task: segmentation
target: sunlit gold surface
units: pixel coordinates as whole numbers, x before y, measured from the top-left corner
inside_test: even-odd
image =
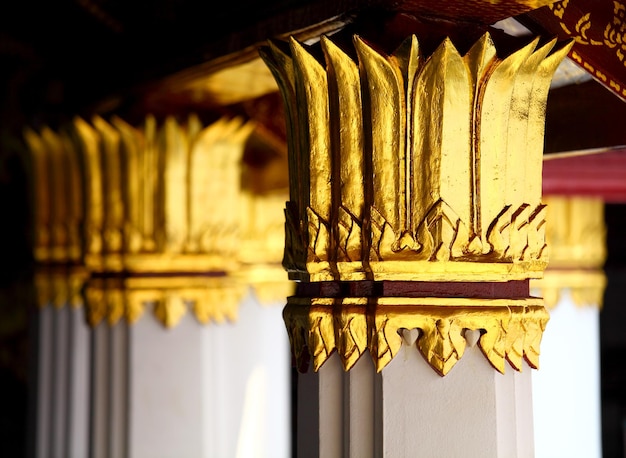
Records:
[[[558,304],[562,291],[570,289],[572,299],[576,305],[601,307],[606,283],[606,276],[603,270],[603,266],[606,259],[606,229],[604,219],[604,202],[600,198],[586,197],[548,196],[544,199],[548,206],[548,221],[546,225],[546,235],[550,252],[550,261],[543,279],[533,282],[531,286],[540,290],[548,308],[553,308]]]
[[[198,101],[209,97],[212,103],[220,105],[228,105],[261,96],[268,93],[277,91],[276,83],[271,74],[260,59],[254,59],[247,62],[232,66],[203,77],[195,79],[185,85],[177,85],[176,90],[182,92],[190,91],[194,100]]]
[[[416,37],[409,37],[391,56],[384,55],[355,35],[353,53],[348,54],[327,37],[321,39],[324,64],[307,47],[292,39],[288,46],[273,42],[261,53],[279,83],[286,107],[289,152],[290,198],[286,210],[286,236],[284,265],[292,279],[307,281],[405,280],[431,282],[501,282],[541,277],[547,261],[545,238],[545,205],[540,201],[545,105],[551,77],[571,46],[555,46],[555,41],[539,46],[538,38],[508,56],[499,57],[488,33],[461,56],[448,38],[430,56],[423,55]],[[481,330],[480,347],[494,368],[504,372],[504,359],[520,371],[524,357],[533,368],[538,366],[539,345],[548,317],[541,298],[524,297],[479,299],[458,297],[412,298],[386,296],[361,298],[290,298],[283,314],[299,369],[306,368],[310,357],[315,371],[337,350],[347,371],[368,348],[379,372],[392,360],[402,346],[401,329],[420,329],[416,346],[428,362],[441,376],[447,374],[465,352],[465,330]]]
[[[536,40],[501,60],[489,35],[485,35],[462,57],[448,39],[430,56],[422,56],[416,37],[410,37],[391,57],[378,52],[358,37],[354,38],[357,62],[327,38],[322,38],[325,65],[318,61],[305,46],[292,39],[288,51],[273,43],[261,53],[276,77],[285,101],[289,136],[290,198],[286,211],[286,246],[284,264],[292,279],[311,281],[340,280],[502,281],[540,277],[547,261],[544,237],[545,208],[541,201],[541,176],[545,107],[551,76],[570,46],[555,48],[554,41],[540,47]]]
[[[505,372],[505,358],[514,369],[521,370],[523,358],[533,367],[538,367],[539,347],[542,335],[549,317],[542,304],[542,300],[533,298],[516,299],[414,298],[387,297],[375,299],[360,298],[326,299],[290,298],[284,313],[293,353],[300,368],[306,367],[305,358],[310,357],[314,370],[318,370],[333,352],[337,351],[346,370],[350,369],[368,348],[379,373],[394,358],[403,343],[400,333],[403,329],[420,329],[420,335],[415,344],[428,363],[441,375],[446,375],[462,356],[466,347],[465,330],[481,330],[481,336],[478,343],[487,360],[500,372]]]
[[[550,243],[550,269],[564,268],[569,269],[579,268],[596,269],[602,268],[606,259],[606,228],[604,220],[604,203],[601,198],[568,196],[546,196],[544,200],[548,205],[548,212],[551,223],[546,225],[546,235]]]

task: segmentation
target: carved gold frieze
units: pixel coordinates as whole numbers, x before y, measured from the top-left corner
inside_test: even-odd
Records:
[[[221,323],[226,319],[232,321],[237,319],[239,303],[245,292],[244,286],[232,280],[218,277],[210,278],[202,276],[185,276],[181,274],[177,276],[170,275],[166,277],[160,276],[151,277],[147,276],[120,279],[112,278],[100,278],[89,281],[85,291],[87,304],[86,313],[88,323],[93,327],[105,319],[111,326],[124,319],[130,324],[134,324],[143,314],[151,312],[167,328],[175,326],[185,314],[192,313],[200,323],[205,324],[210,321]]]
[[[604,219],[604,202],[601,198],[571,196],[546,196],[544,200],[548,206],[548,222],[546,226],[546,236],[550,250],[550,261],[543,279],[533,282],[531,286],[540,290],[548,308],[553,308],[558,304],[562,291],[568,289],[575,304],[601,307],[606,283],[606,276],[603,270],[603,266],[606,259],[606,229]]]
[[[323,63],[305,46],[292,39],[288,49],[274,42],[261,53],[278,81],[285,102],[289,137],[290,198],[286,210],[286,240],[284,264],[291,278],[308,281],[344,280],[503,281],[540,277],[547,261],[545,245],[545,207],[541,201],[541,171],[546,97],[552,74],[571,46],[555,47],[554,41],[542,45],[536,40],[503,58],[499,57],[488,33],[462,56],[447,38],[431,56],[423,55],[415,36],[408,38],[392,55],[381,54],[359,37],[354,37],[354,52],[347,53],[329,39],[322,37]]]
[[[83,162],[90,179],[86,180],[85,193],[88,206],[85,215],[85,264],[94,275],[86,285],[87,315],[90,325],[96,325],[104,317],[112,325],[124,316],[131,323],[140,316],[145,308],[152,307],[155,316],[167,327],[175,325],[189,306],[200,322],[207,322],[210,318],[220,322],[226,316],[233,318],[238,301],[225,285],[210,287],[211,278],[216,274],[223,276],[235,270],[239,237],[239,220],[240,164],[245,141],[253,126],[238,119],[224,119],[205,127],[196,116],[192,116],[182,123],[170,117],[159,126],[153,117],[147,117],[143,128],[135,128],[116,117],[109,123],[96,116],[90,124],[77,117],[74,122]]]
[[[462,357],[466,347],[465,331],[477,329],[481,333],[478,344],[490,364],[500,372],[505,371],[505,359],[516,370],[521,370],[524,358],[533,369],[538,367],[539,347],[542,335],[549,317],[539,298],[508,299],[485,299],[429,297],[419,298],[396,297],[364,298],[294,298],[289,298],[284,314],[293,354],[299,369],[305,370],[311,361],[316,372],[335,350],[339,354],[345,370],[349,370],[368,349],[378,373],[397,355],[402,344],[401,332],[405,329],[418,329],[420,333],[416,343],[417,348],[434,370],[445,376]]]

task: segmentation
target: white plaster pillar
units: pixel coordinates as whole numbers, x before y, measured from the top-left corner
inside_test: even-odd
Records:
[[[112,327],[102,322],[94,331],[94,395],[92,420],[97,427],[92,430],[92,457],[107,456],[138,458],[184,457],[288,457],[290,452],[289,365],[289,349],[279,306],[262,307],[251,294],[240,304],[238,321],[230,323],[200,325],[191,313],[185,314],[176,326],[166,330],[152,313],[146,313],[132,326],[120,323]]]
[[[292,280],[299,280],[295,296],[289,297],[284,316],[297,368],[319,371],[299,377],[297,435],[299,456],[526,457],[533,455],[531,376],[529,365],[537,366],[541,336],[548,318],[542,299],[529,296],[529,279],[540,278],[547,263],[545,244],[545,206],[541,202],[541,171],[545,107],[551,76],[570,48],[564,45],[538,47],[538,39],[512,53],[496,49],[500,37],[486,33],[463,56],[453,44],[454,36],[445,40],[428,57],[419,41],[432,39],[454,29],[455,15],[450,15],[450,29],[436,31],[419,20],[403,19],[402,29],[417,32],[400,43],[370,43],[379,32],[395,25],[381,21],[373,38],[366,28],[350,38],[351,29],[320,39],[320,50],[291,38],[288,44],[271,44],[260,52],[277,80],[286,106],[291,200],[286,205],[286,239],[283,265]],[[492,24],[492,11],[476,7],[473,14]],[[374,364],[355,366],[356,359],[370,351]],[[456,31],[468,39],[465,27]]]
[[[377,375],[367,351],[349,372],[344,373],[338,356],[334,353],[316,374],[312,372],[298,375],[298,457],[397,457],[529,457],[533,457],[533,428],[530,369],[525,363],[522,373],[507,367],[506,374],[500,374],[492,368],[477,346],[467,348],[465,354],[448,375],[442,378],[428,365],[415,346],[404,343],[398,355]]]
[[[92,351],[91,384],[92,388],[91,407],[90,440],[90,457],[95,458],[105,458],[113,456],[122,458],[127,456],[128,426],[128,408],[132,405],[128,391],[128,379],[130,372],[128,357],[129,339],[129,331],[126,323],[119,323],[111,328],[107,323],[102,322],[92,330],[91,339]]]
[[[48,305],[39,311],[38,323],[37,374],[35,453],[36,457],[74,457],[79,458],[88,456],[89,424],[89,330],[83,319],[83,313],[81,309],[65,306],[58,308]]]
[[[338,355],[334,353],[317,373],[310,372],[298,375],[296,434],[298,457],[334,456],[341,456],[344,447],[343,430],[343,392],[342,381],[343,371]]]
[[[601,435],[600,356],[599,317],[606,281],[602,267],[606,257],[604,203],[600,198],[571,196],[545,196],[548,206],[547,241],[551,250],[550,263],[543,278],[533,285],[545,297],[551,316],[541,347],[542,368],[533,376],[536,451],[536,457],[598,457],[602,456]]]
[[[541,369],[533,373],[533,406],[535,418],[535,454],[536,458],[583,457],[588,458],[601,457],[600,355],[599,346],[599,306],[577,306],[571,298],[570,291],[566,289],[562,291],[561,297],[555,308],[550,311],[551,317],[547,331],[544,335],[541,348]]]
[[[528,366],[520,373],[509,369],[504,375],[494,371],[476,346],[468,349],[463,357],[449,374],[442,378],[431,369],[414,346],[403,345],[401,352],[381,373],[382,428],[382,453],[378,456],[410,456],[523,457],[532,456],[532,412],[529,406],[531,402],[530,373]]]
[[[87,456],[88,452],[89,424],[89,398],[91,389],[89,376],[90,366],[90,331],[84,319],[84,313],[82,309],[73,308],[70,310],[71,320],[69,335],[70,341],[69,364],[72,369],[69,374],[68,389],[70,400],[70,405],[68,411],[69,432],[68,437],[68,449],[65,456],[73,458],[79,458]]]
[[[477,347],[469,348],[457,365],[446,377],[442,378],[431,369],[414,346],[404,345],[400,353],[381,373],[382,443],[382,453],[377,456],[406,456],[527,457],[532,456],[532,411],[524,406],[531,404],[530,369],[526,366],[521,374],[511,369],[504,374],[494,371]]]

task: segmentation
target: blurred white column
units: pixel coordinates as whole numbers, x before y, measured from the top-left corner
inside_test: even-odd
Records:
[[[541,369],[533,372],[533,407],[535,419],[535,457],[540,458],[572,458],[576,457],[595,458],[602,457],[601,442],[600,365],[599,306],[578,306],[573,302],[569,291],[564,291],[557,305],[551,312],[551,319],[542,341],[541,350]]]
[[[36,404],[35,454],[38,458],[55,457],[82,458],[88,456],[89,432],[89,353],[90,345],[89,330],[83,319],[82,309],[65,306],[57,308],[49,304],[38,311],[37,353]]]
[[[288,457],[290,452],[290,386],[288,342],[281,316],[281,306],[261,306],[250,293],[240,305],[238,320],[234,323],[200,325],[191,314],[186,314],[172,329],[165,329],[149,312],[128,329],[128,456],[132,458],[181,457]]]
[[[541,458],[577,457],[594,458],[602,457],[601,436],[600,359],[599,315],[607,279],[602,268],[606,255],[604,204],[600,198],[569,196],[547,196],[543,199],[547,205],[546,239],[550,251],[549,264],[543,279],[530,284],[544,299],[551,316],[541,344],[541,369],[533,374],[533,407],[535,419],[536,457]]]

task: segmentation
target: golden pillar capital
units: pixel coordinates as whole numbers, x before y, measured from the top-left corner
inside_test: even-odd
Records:
[[[545,105],[551,77],[570,47],[533,41],[502,57],[487,33],[462,55],[448,38],[427,56],[413,35],[388,56],[356,35],[351,49],[322,36],[320,53],[292,39],[288,45],[273,42],[261,52],[277,80],[285,102],[289,137],[290,200],[286,209],[286,236],[284,265],[293,280],[335,285],[342,293],[328,295],[323,287],[315,294],[301,289],[297,297],[291,298],[284,314],[296,357],[310,352],[316,370],[334,347],[342,354],[346,369],[353,363],[354,350],[368,347],[380,371],[399,349],[397,330],[417,328],[423,333],[416,343],[432,367],[444,376],[463,353],[462,336],[467,328],[481,330],[480,345],[492,364],[502,371],[504,357],[517,369],[522,355],[536,367],[539,341],[548,318],[540,300],[529,297],[528,279],[541,277],[548,260],[545,242],[545,205],[540,201]],[[482,283],[492,286],[474,297],[456,286]],[[428,288],[404,288],[403,284],[445,285],[440,294],[431,295]],[[372,284],[368,292],[358,291],[353,283]],[[362,310],[346,316],[344,308],[351,309],[359,303]],[[361,343],[346,346],[350,338]]]
[[[73,121],[85,174],[85,264],[93,275],[86,288],[88,322],[95,325],[105,317],[111,325],[124,316],[131,323],[139,318],[147,306],[153,307],[155,315],[166,327],[175,325],[189,307],[200,322],[228,317],[234,320],[239,299],[236,282],[228,277],[238,267],[240,167],[244,144],[253,127],[237,119],[223,119],[205,127],[195,115],[182,122],[168,116],[160,126],[153,117],[148,117],[143,126],[136,128],[115,117],[110,123],[96,116],[90,124],[79,117]]]
[[[282,203],[286,198],[280,193],[261,195],[241,190],[244,145],[255,126],[240,119],[223,119],[206,126],[193,114],[182,122],[170,117],[159,123],[150,115],[139,128],[115,117],[108,121],[96,116],[89,122],[79,117],[57,133],[46,127],[40,131],[25,130],[25,139],[30,151],[34,200],[34,255],[37,265],[35,280],[40,305],[84,305],[88,322],[94,326],[104,320],[113,325],[123,318],[132,324],[149,310],[167,327],[173,326],[189,311],[202,323],[236,319],[238,305],[248,285],[252,285],[260,297],[269,301],[286,297],[292,287],[280,265],[283,238]]]
[[[606,283],[606,276],[603,270],[603,266],[606,259],[606,229],[604,219],[604,203],[601,198],[572,196],[550,196],[544,198],[548,206],[548,221],[546,225],[546,235],[550,252],[550,261],[543,278],[532,283],[531,287],[540,289],[547,307],[552,308],[558,304],[562,291],[569,289],[574,303],[579,306],[594,306],[601,307]]]

